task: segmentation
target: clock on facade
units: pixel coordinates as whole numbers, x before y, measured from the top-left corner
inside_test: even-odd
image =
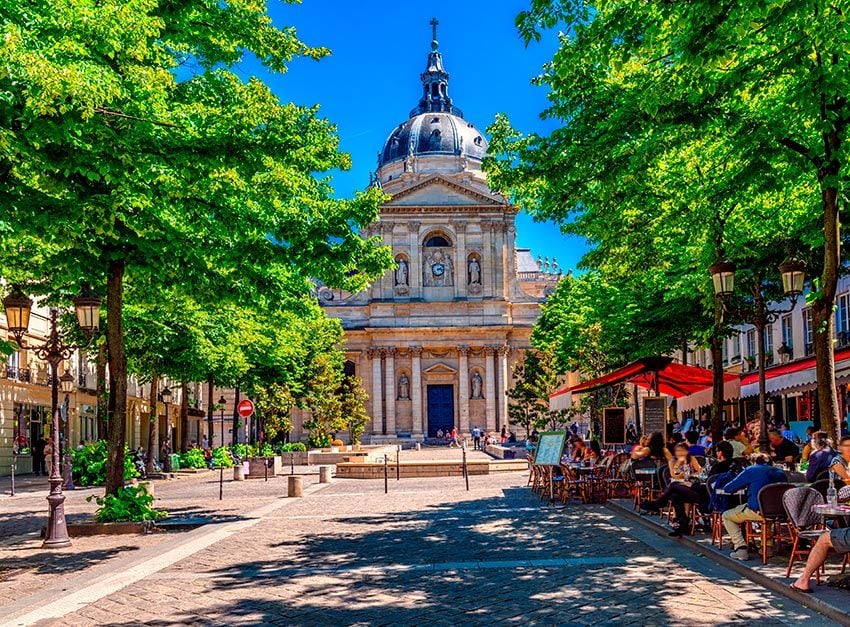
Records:
[[[445,266],[441,263],[435,263],[432,267],[432,272],[434,276],[438,277],[442,276],[445,272]]]

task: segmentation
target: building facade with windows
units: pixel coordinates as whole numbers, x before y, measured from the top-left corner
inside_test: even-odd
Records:
[[[784,421],[812,421],[819,425],[816,388],[817,384],[814,356],[814,341],[811,309],[801,296],[793,310],[782,315],[765,329],[765,355],[767,406],[771,415]],[[758,370],[757,331],[751,324],[737,327],[737,333],[725,340],[722,353],[724,370],[740,375],[740,390],[733,396],[727,396],[725,408],[727,418],[736,421],[752,418],[758,408]],[[836,381],[841,412],[846,421],[850,416],[850,277],[844,277],[839,280],[835,317],[835,362]],[[696,366],[712,368],[710,349],[691,349],[687,360]],[[709,410],[708,406],[693,407],[686,400],[679,409],[691,414]],[[788,301],[778,304],[779,309],[788,309]]]

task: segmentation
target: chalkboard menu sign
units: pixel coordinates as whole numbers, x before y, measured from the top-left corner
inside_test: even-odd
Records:
[[[603,409],[602,438],[603,445],[621,445],[626,443],[626,412],[625,408],[619,407],[609,407]]]
[[[535,465],[556,466],[560,464],[566,439],[566,431],[559,431],[557,432],[544,432],[540,434],[534,462]]]
[[[659,397],[647,397],[643,399],[643,433],[648,435],[654,432],[659,432],[666,435],[667,397],[661,396]]]

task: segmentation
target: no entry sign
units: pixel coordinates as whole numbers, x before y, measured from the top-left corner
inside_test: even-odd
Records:
[[[239,415],[243,418],[248,418],[252,416],[255,410],[254,404],[250,399],[241,400],[237,406],[237,411]]]

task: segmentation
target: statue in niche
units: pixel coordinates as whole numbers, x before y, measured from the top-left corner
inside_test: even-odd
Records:
[[[398,387],[398,399],[403,400],[409,400],[410,396],[410,384],[409,379],[406,374],[403,373],[399,378]]]
[[[482,391],[483,381],[481,375],[476,371],[472,377],[472,399],[482,399]]]
[[[453,266],[450,257],[438,249],[432,253],[428,254],[424,262],[423,274],[424,284],[426,286],[440,287],[453,285]]]
[[[397,260],[396,279],[396,286],[408,286],[408,278],[409,268],[407,262],[404,258],[400,258]]]
[[[468,285],[480,285],[481,281],[481,268],[479,263],[476,257],[471,257],[468,264]]]

